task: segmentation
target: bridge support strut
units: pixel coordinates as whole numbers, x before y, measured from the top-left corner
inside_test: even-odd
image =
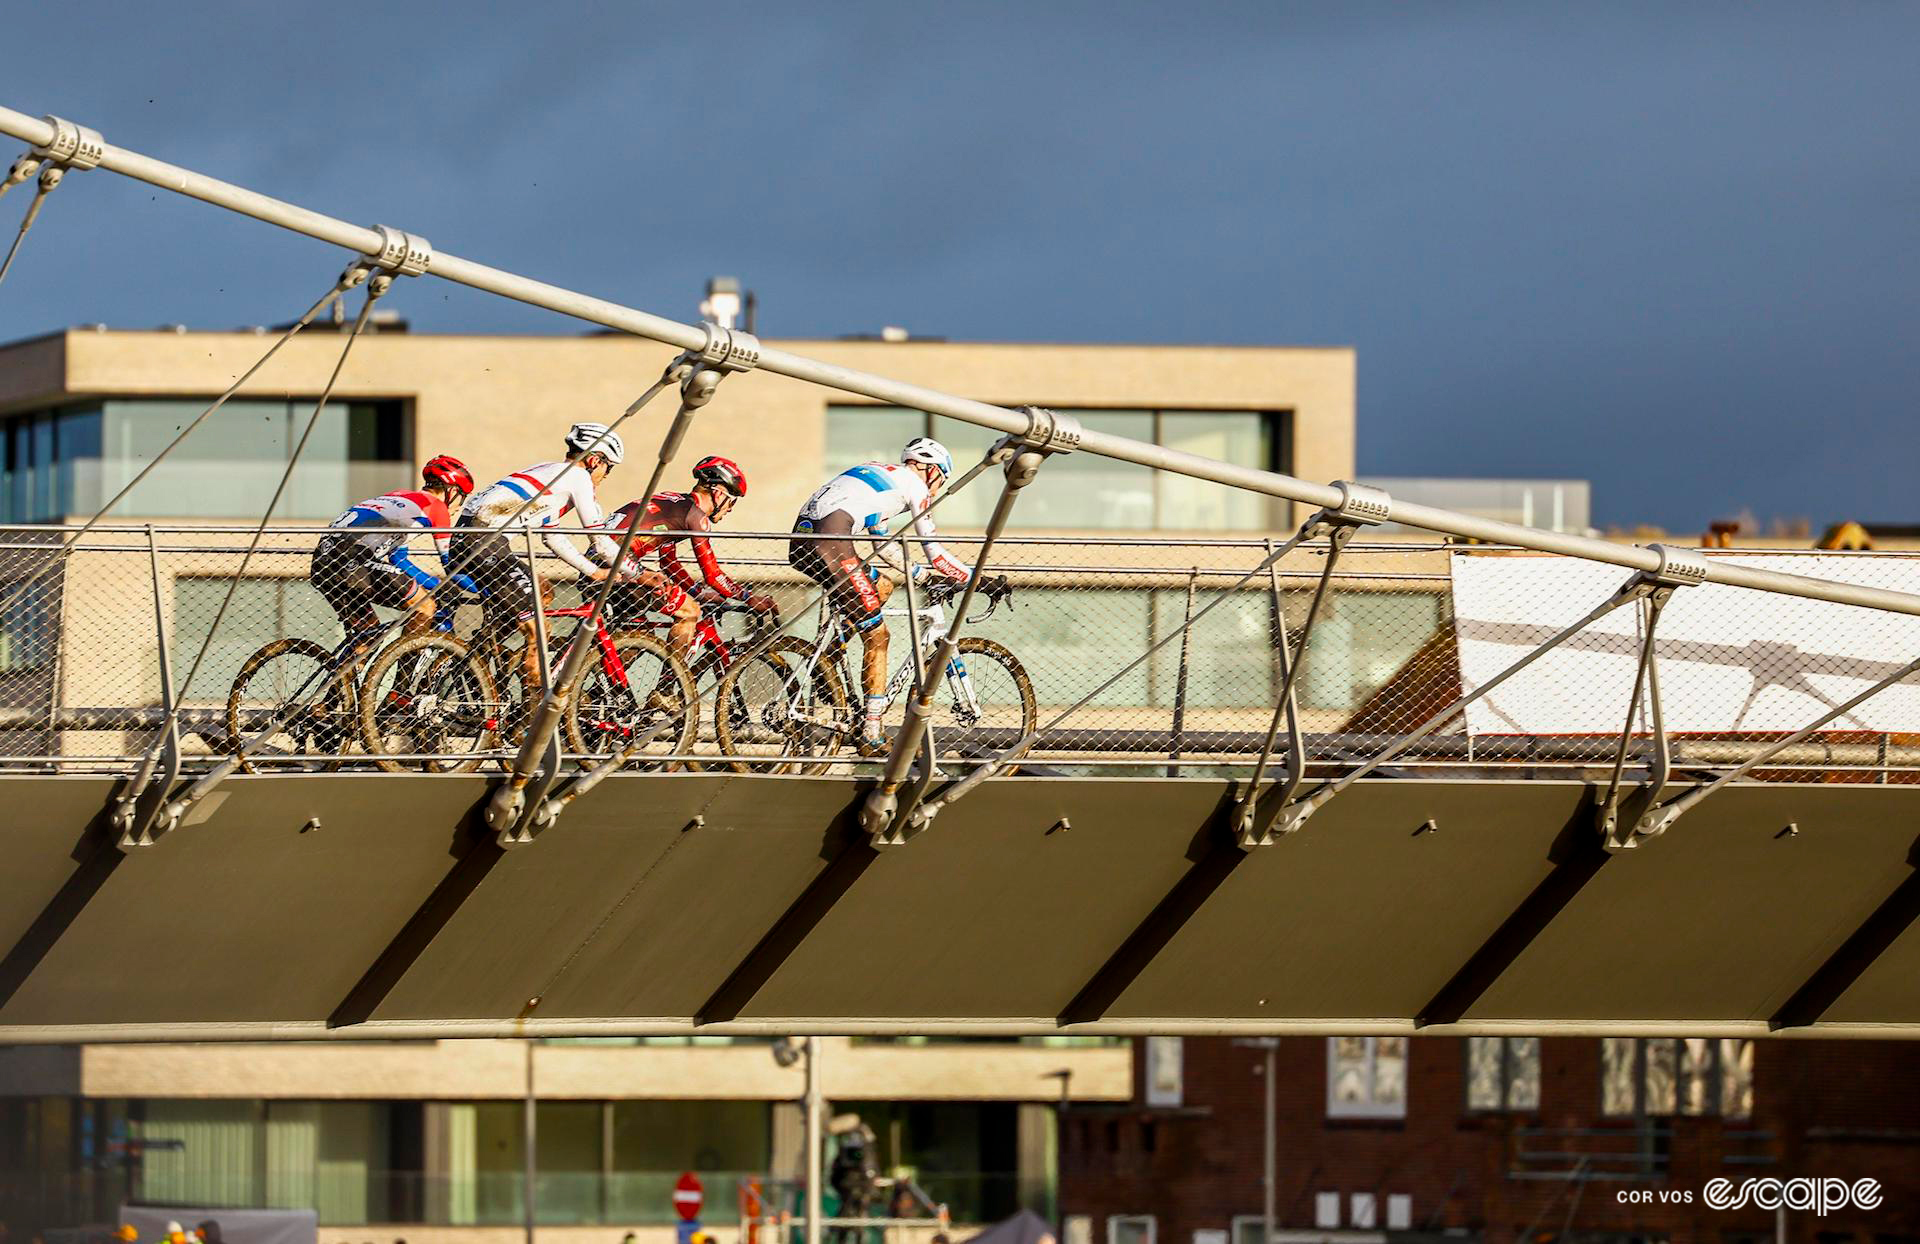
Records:
[[[1004,530],[1020,491],[1030,484],[1048,456],[1073,452],[1082,439],[1078,419],[1038,407],[1025,407],[1029,425],[1024,433],[1004,438],[995,453],[1006,447],[1013,451],[1004,468],[1005,482],[987,526],[972,572],[955,607],[952,624],[927,658],[906,706],[905,719],[884,766],[879,786],[867,796],[859,820],[876,847],[902,844],[925,824],[914,816],[934,777],[935,758],[929,727],[933,699],[957,654],[959,634],[985,571],[993,547]],[[916,754],[920,754],[920,776],[902,799],[902,787]]]

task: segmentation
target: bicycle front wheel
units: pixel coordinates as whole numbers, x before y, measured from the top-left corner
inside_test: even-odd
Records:
[[[505,708],[486,665],[460,641],[448,635],[428,634],[405,639],[385,649],[374,659],[359,689],[360,730],[363,743],[385,771],[464,773],[476,769],[497,740]]]
[[[650,632],[632,631],[610,635],[619,668],[610,668],[603,654],[597,659],[591,656],[565,708],[564,726],[569,747],[585,758],[607,758],[627,748],[637,749],[623,768],[640,771],[657,771],[672,763],[651,758],[688,752],[698,726],[698,702],[693,678],[684,663]]]
[[[1023,666],[1009,649],[994,641],[976,637],[960,638],[955,666],[947,671],[946,685],[933,712],[932,722],[940,751],[968,759],[985,759],[998,754],[1037,727],[1037,704],[1031,681]]]
[[[812,655],[812,643],[789,636],[750,657],[736,661],[716,687],[715,730],[718,745],[739,772],[820,774],[832,765],[831,757],[853,741],[857,722],[839,674],[832,662],[817,662],[810,680],[800,676]]]
[[[333,670],[333,653],[313,641],[287,637],[264,646],[249,656],[234,680],[227,703],[226,722],[232,751],[240,752],[240,767],[247,773],[261,773],[268,764],[275,772],[293,768],[324,772],[337,770],[356,733],[357,706],[350,667]]]

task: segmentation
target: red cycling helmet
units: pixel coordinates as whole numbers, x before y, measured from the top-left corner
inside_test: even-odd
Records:
[[[423,480],[428,483],[437,483],[455,488],[464,495],[471,495],[474,490],[474,479],[467,467],[459,459],[446,455],[439,455],[428,461],[423,468]]]
[[[717,456],[708,456],[695,463],[692,474],[696,483],[725,488],[737,497],[744,497],[747,492],[747,482],[743,470],[732,460]]]

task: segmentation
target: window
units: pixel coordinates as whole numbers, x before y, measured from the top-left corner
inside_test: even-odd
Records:
[[[1178,1107],[1183,1099],[1183,1040],[1178,1037],[1148,1037],[1146,1041],[1146,1101],[1149,1106]]]
[[[1263,1215],[1257,1214],[1234,1215],[1231,1221],[1229,1239],[1232,1244],[1267,1244],[1265,1237],[1265,1220]]]
[[[1750,1117],[1753,1109],[1753,1042],[1739,1039],[1605,1038],[1602,1044],[1602,1112],[1609,1115],[1710,1116],[1742,1119]]]
[[[1150,1215],[1114,1215],[1107,1219],[1106,1244],[1156,1244],[1156,1219]]]
[[[330,647],[344,637],[339,622],[317,590],[306,579],[250,578],[241,581],[190,688],[183,684],[227,593],[230,580],[223,577],[179,576],[174,580],[172,618],[169,631],[175,695],[193,703],[224,702],[242,663],[262,644],[280,636],[301,636]]]
[[[49,572],[22,590],[28,578],[0,579],[0,674],[44,668],[53,661],[57,640],[56,595],[60,586],[59,574]]]
[[[1330,1117],[1371,1118],[1405,1118],[1406,1108],[1407,1038],[1403,1037],[1334,1037],[1328,1039],[1328,1113]]]
[[[207,404],[203,398],[110,400],[95,406],[20,415],[1,421],[0,522],[38,522],[95,512],[148,464]],[[130,517],[255,518],[263,512],[313,409],[313,399],[233,399],[212,415],[115,509]],[[413,478],[409,423],[403,401],[331,402],[317,422],[275,516],[290,519],[330,519],[357,499],[406,486]]]
[[[1411,1196],[1407,1194],[1390,1194],[1387,1199],[1387,1221],[1386,1225],[1388,1230],[1410,1230],[1412,1225],[1412,1209]]]
[[[1332,1191],[1319,1191],[1315,1197],[1315,1227],[1323,1229],[1337,1229],[1341,1226],[1340,1193]]]
[[[1045,468],[1045,486],[1024,492],[1011,520],[1012,527],[1127,530],[1261,531],[1277,525],[1275,503],[1262,496],[1184,477],[1157,475],[1148,468],[1085,453],[1057,458]],[[1284,414],[1256,411],[1068,410],[1084,427],[1261,469],[1285,468],[1288,420]],[[828,462],[839,467],[867,460],[893,460],[906,440],[917,435],[935,435],[954,453],[959,471],[973,464],[999,436],[982,427],[899,407],[845,405],[828,407],[826,438]],[[983,527],[999,490],[983,480],[940,506],[939,521],[952,528]]]
[[[1355,1230],[1371,1230],[1377,1226],[1377,1200],[1375,1194],[1369,1192],[1355,1193],[1350,1196],[1350,1224]]]
[[[1529,1111],[1538,1109],[1540,1102],[1540,1043],[1537,1037],[1513,1038],[1475,1037],[1467,1039],[1467,1107],[1473,1111]]]

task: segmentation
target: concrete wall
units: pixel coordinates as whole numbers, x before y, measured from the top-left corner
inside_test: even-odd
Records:
[[[470,1040],[437,1042],[250,1045],[111,1045],[82,1047],[80,1058],[30,1047],[0,1051],[0,1094],[72,1093],[93,1098],[514,1099],[525,1094],[525,1046],[515,1041]],[[822,1069],[826,1095],[836,1100],[1056,1101],[1060,1091],[1054,1072],[1071,1069],[1073,1097],[1085,1101],[1122,1101],[1131,1093],[1132,1053],[1130,1046],[1066,1047],[974,1043],[920,1046],[868,1045],[823,1038]],[[765,1045],[685,1046],[535,1045],[535,1090],[546,1099],[699,1099],[794,1100],[804,1091],[803,1067],[780,1068]]]

